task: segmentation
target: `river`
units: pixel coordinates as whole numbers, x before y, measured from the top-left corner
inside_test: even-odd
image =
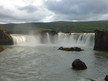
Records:
[[[62,44],[62,46],[69,46],[69,44],[67,45],[66,42],[67,40],[65,39],[66,40],[61,42],[63,43],[51,44],[32,44],[35,43],[33,40],[29,42],[24,43],[25,39],[25,35],[23,35],[23,38],[18,38],[19,35],[17,35],[17,41],[16,45],[10,46],[2,52],[0,54],[0,81],[92,81],[89,79],[93,79],[97,81],[105,81],[103,80],[105,76],[108,72],[108,52],[103,52],[95,51],[94,52],[93,47],[84,44],[86,43],[81,44],[79,44],[83,42],[76,44],[77,47],[78,45],[85,50],[80,52],[70,51],[66,51],[58,50],[58,49]],[[80,59],[84,62],[85,62],[88,68],[86,70],[82,70],[78,71],[77,70],[73,70],[71,65],[74,60],[78,58]],[[70,46],[74,44],[72,43],[71,43]],[[14,39],[15,43],[16,41],[15,41],[16,39]],[[80,35],[78,38],[80,37],[81,39]],[[78,41],[80,40],[78,39],[77,39]],[[91,40],[92,42],[94,41],[92,40]],[[22,40],[23,44],[21,42]],[[18,44],[19,41],[20,44]],[[32,45],[29,44],[31,43]],[[37,43],[39,42],[35,42]],[[74,45],[75,47],[75,43]],[[15,35],[14,36],[15,38]],[[70,42],[67,42],[68,43]]]

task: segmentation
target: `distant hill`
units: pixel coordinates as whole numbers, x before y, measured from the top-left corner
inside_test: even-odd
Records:
[[[13,23],[7,24],[0,24],[0,27],[2,27],[10,31],[11,32],[21,32],[32,31],[36,31],[44,29],[49,29],[54,30],[60,32],[94,32],[94,30],[99,30],[97,29],[102,30],[108,30],[108,21],[85,21],[81,22],[83,21],[79,22],[75,22],[61,21],[56,21],[58,22],[54,22],[42,23],[41,22],[35,23],[36,22],[30,23],[25,23],[11,24]]]

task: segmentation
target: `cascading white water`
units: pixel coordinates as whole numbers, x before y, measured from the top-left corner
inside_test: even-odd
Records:
[[[52,45],[67,46],[84,46],[93,47],[94,43],[94,33],[60,33],[53,35],[52,35],[48,33],[44,34],[44,36],[40,35],[42,36],[38,35],[27,35],[13,34],[11,35],[14,41],[14,44],[20,45],[18,44],[23,45],[36,45],[43,44]],[[45,43],[42,42],[43,40],[44,42]]]
[[[11,34],[12,37],[15,45],[26,45],[31,46],[36,45],[40,43],[39,37],[34,35],[27,35],[15,34]]]
[[[94,33],[68,33],[66,34],[62,33],[58,33],[58,42],[57,43],[61,45],[70,46],[84,46],[93,47],[94,45]]]
[[[12,36],[14,43],[14,44],[25,43],[26,39],[25,36],[21,35],[14,34],[10,35]]]
[[[49,33],[46,33],[46,37],[48,38],[46,38],[48,43],[51,44],[51,41]]]

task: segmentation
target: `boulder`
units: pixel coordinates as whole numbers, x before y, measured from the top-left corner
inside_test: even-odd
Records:
[[[108,75],[105,76],[105,81],[108,81]]]
[[[84,50],[78,47],[69,47],[71,48],[67,47],[59,47],[58,50],[69,51],[82,51]]]
[[[77,60],[74,60],[72,64],[72,68],[76,70],[82,70],[87,69],[87,68],[86,64],[79,59],[75,59]]]
[[[95,30],[95,41],[94,50],[103,51],[108,51],[108,31],[105,31]]]
[[[0,28],[0,45],[12,45],[13,44],[13,40],[10,34],[9,33],[9,32],[2,28]]]

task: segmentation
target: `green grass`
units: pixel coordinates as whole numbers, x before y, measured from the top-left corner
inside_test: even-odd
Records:
[[[57,31],[66,32],[94,32],[94,30],[108,30],[108,24],[104,23],[106,24],[96,23],[41,23],[43,24],[38,24],[39,27],[44,28],[49,28]]]
[[[3,27],[12,32],[14,31],[18,32],[23,31],[21,32],[29,31],[33,31],[31,30],[35,31],[39,29],[50,29],[60,32],[94,32],[94,30],[107,30],[108,32],[108,23],[107,25],[108,21],[95,21],[93,22],[59,22],[45,23],[32,23],[18,24],[3,24],[5,25],[1,24],[0,25],[2,27]]]

